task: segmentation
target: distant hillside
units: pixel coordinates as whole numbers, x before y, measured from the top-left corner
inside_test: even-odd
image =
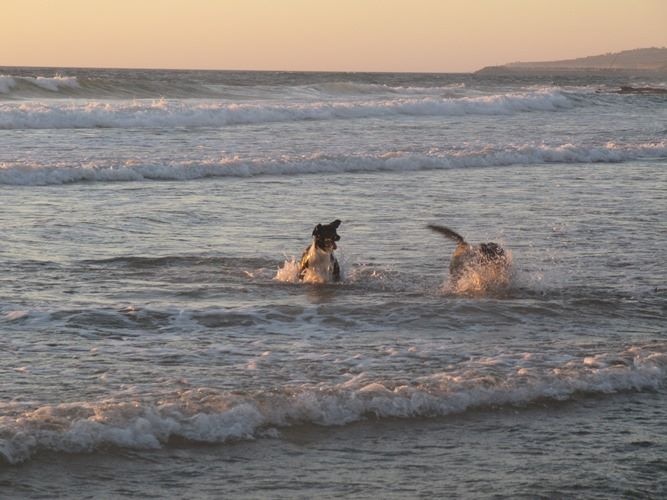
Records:
[[[515,62],[500,66],[493,66],[484,68],[477,73],[513,73],[520,71],[552,73],[559,72],[598,72],[605,71],[629,73],[643,73],[650,72],[667,73],[667,48],[644,48],[566,60],[539,62]]]

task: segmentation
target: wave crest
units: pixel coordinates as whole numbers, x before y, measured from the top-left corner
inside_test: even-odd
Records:
[[[123,162],[114,160],[64,164],[60,163],[46,164],[23,162],[0,162],[0,185],[54,185],[78,182],[103,182],[157,180],[188,180],[212,177],[247,177],[265,175],[298,175],[324,173],[368,172],[434,170],[496,167],[558,163],[612,163],[645,159],[667,158],[667,144],[663,142],[628,144],[609,143],[591,146],[568,144],[557,145],[533,144],[508,145],[502,148],[488,147],[455,151],[432,151],[428,153],[413,153],[394,151],[376,154],[285,156],[278,158],[243,158],[234,156],[217,159],[156,161],[134,159]]]
[[[0,75],[0,94],[7,94],[18,87],[34,87],[52,92],[57,92],[63,89],[76,89],[80,88],[77,78],[73,77],[58,75],[51,77],[36,76],[38,77],[24,76]]]
[[[656,390],[661,387],[667,374],[667,346],[652,345],[648,347],[634,346],[618,353],[587,354],[551,360],[529,354],[478,359],[466,362],[455,370],[441,372],[407,381],[402,376],[397,379],[370,379],[363,373],[341,384],[308,384],[246,394],[231,393],[209,388],[194,389],[163,395],[153,400],[83,402],[51,405],[30,409],[16,402],[2,404],[3,415],[0,419],[0,455],[10,464],[25,461],[41,450],[64,452],[91,452],[108,446],[141,449],[157,449],[176,437],[194,442],[223,443],[231,440],[250,439],[268,433],[275,436],[277,427],[305,424],[338,426],[368,418],[402,418],[442,416],[474,409],[492,409],[504,405],[526,405],[542,400],[568,400],[579,394],[604,394],[625,391]]]
[[[552,90],[537,91],[475,97],[451,98],[405,98],[381,100],[322,101],[299,103],[250,103],[246,104],[215,101],[189,100],[143,100],[110,102],[90,101],[85,103],[71,102],[7,102],[0,104],[0,129],[120,128],[203,127],[223,127],[232,125],[317,120],[372,118],[398,115],[425,116],[496,115],[535,111],[556,111],[573,107],[573,102],[563,92]],[[38,79],[34,79],[35,83],[46,87],[78,84],[76,80]]]

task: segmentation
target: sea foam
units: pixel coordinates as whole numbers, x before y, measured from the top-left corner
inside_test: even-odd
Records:
[[[161,161],[149,159],[134,159],[125,161],[109,160],[87,161],[83,163],[68,162],[42,163],[24,161],[0,163],[0,185],[53,185],[77,182],[101,182],[159,180],[188,180],[212,177],[248,177],[266,175],[283,175],[287,176],[323,173],[409,171],[501,167],[517,165],[590,163],[613,163],[645,159],[658,159],[667,157],[667,143],[663,142],[632,144],[609,143],[596,145],[563,144],[559,145],[535,144],[511,144],[501,147],[492,146],[451,151],[446,150],[421,153],[395,151],[373,154],[361,154],[333,155],[321,154],[259,158],[245,158],[238,156],[226,156],[219,158],[190,159]]]
[[[500,115],[536,111],[556,111],[573,107],[575,102],[559,90],[538,90],[534,91],[474,97],[450,98],[437,98],[433,97],[335,101],[295,102],[268,102],[236,103],[197,99],[183,100],[138,100],[70,102],[50,101],[7,102],[0,104],[0,129],[113,128],[212,127],[223,127],[232,125],[313,120],[354,119],[401,115],[422,116]],[[34,84],[50,89],[66,85],[76,85],[76,80],[34,79]]]
[[[194,442],[222,443],[232,440],[251,439],[268,434],[276,437],[276,428],[304,424],[339,426],[369,418],[417,418],[442,416],[474,409],[492,410],[497,406],[522,406],[545,400],[567,400],[579,395],[654,390],[663,386],[667,371],[667,356],[664,346],[654,344],[646,347],[632,346],[619,353],[592,353],[579,356],[558,356],[551,360],[544,356],[520,355],[474,359],[454,369],[412,379],[371,378],[363,373],[338,384],[304,384],[239,394],[208,388],[199,388],[157,395],[153,400],[145,396],[129,400],[111,398],[103,401],[54,404],[35,407],[28,403],[9,402],[0,404],[0,457],[11,464],[25,461],[41,450],[71,453],[92,452],[105,447],[152,449],[162,447],[175,437]]]

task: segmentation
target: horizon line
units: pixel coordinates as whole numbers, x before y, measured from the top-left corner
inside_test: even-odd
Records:
[[[283,73],[319,73],[394,74],[458,74],[463,75],[476,73],[486,68],[496,68],[519,64],[534,64],[557,63],[605,56],[616,55],[626,52],[655,49],[660,50],[666,50],[667,46],[652,46],[650,47],[640,47],[612,52],[608,52],[592,55],[550,60],[514,61],[497,64],[491,64],[470,71],[418,70],[414,71],[398,70],[335,70],[331,69],[321,70],[313,69],[309,70],[287,69],[258,69],[192,68],[166,67],[116,66],[109,66],[63,65],[59,66],[49,65],[0,65],[0,68],[53,69],[61,69],[118,70],[174,71],[227,72],[252,72]]]
[[[421,70],[417,71],[395,70],[301,70],[295,69],[291,70],[287,69],[232,69],[210,68],[189,68],[167,67],[97,66],[88,66],[64,65],[60,66],[46,65],[15,65],[0,65],[0,68],[35,69],[72,69],[77,70],[81,69],[96,70],[135,70],[158,71],[172,71],[231,72],[252,72],[283,73],[350,73],[383,74],[472,74],[480,70],[479,69],[471,71],[433,71]]]

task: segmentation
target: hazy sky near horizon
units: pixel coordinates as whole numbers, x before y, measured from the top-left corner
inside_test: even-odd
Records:
[[[667,46],[667,0],[259,0],[2,0],[0,39],[0,66],[117,67],[206,69],[465,72],[508,62],[565,59],[643,47]]]

